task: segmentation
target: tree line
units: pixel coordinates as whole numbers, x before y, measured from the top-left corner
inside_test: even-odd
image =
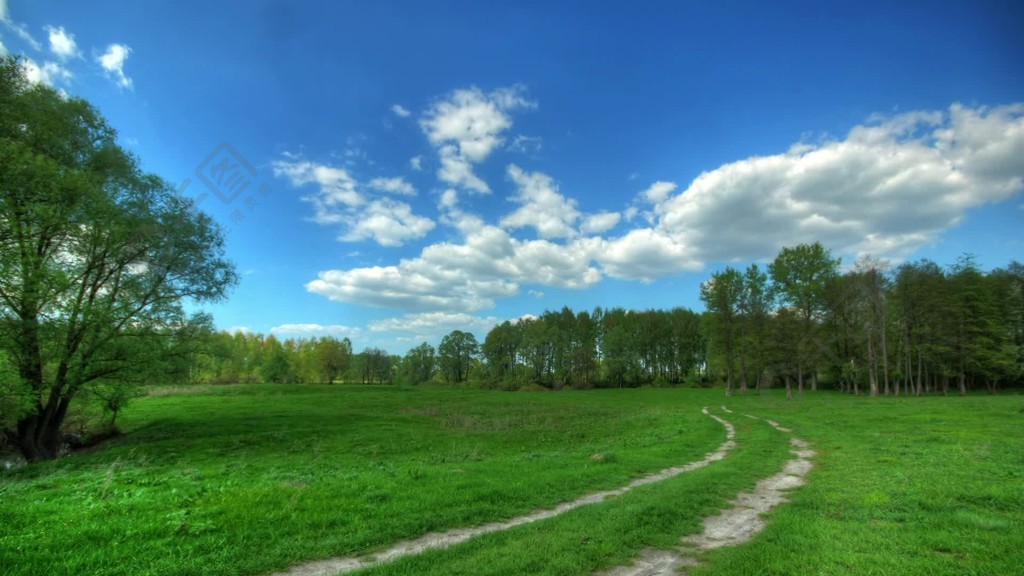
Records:
[[[436,348],[424,342],[400,358],[373,347],[353,354],[351,340],[328,337],[282,341],[258,334],[214,334],[190,362],[190,381],[216,383],[242,382],[454,384],[510,390],[533,387],[550,389],[663,385],[723,386],[727,394],[773,386],[785,387],[789,396],[824,386],[856,394],[887,395],[945,393],[1024,385],[1024,266],[1016,262],[984,274],[970,255],[945,268],[927,260],[892,266],[865,256],[847,270],[819,243],[784,248],[768,265],[752,264],[742,270],[729,266],[700,285],[704,313],[683,308],[637,311],[614,308],[575,312],[569,307],[498,324],[480,342],[472,333],[454,329]]]
[[[784,248],[768,266],[752,264],[743,270],[727,267],[702,284],[700,297],[706,309],[702,314],[687,309],[628,311],[618,308],[577,313],[568,308],[493,327],[477,350],[472,370],[445,373],[446,382],[464,382],[471,373],[479,384],[511,389],[533,384],[548,388],[722,383],[727,394],[767,386],[784,386],[788,395],[824,385],[855,394],[886,395],[967,392],[978,388],[995,392],[1000,386],[1024,384],[1024,267],[1018,261],[984,274],[972,256],[963,256],[946,269],[926,259],[893,267],[866,256],[842,273],[841,262],[819,243]]]

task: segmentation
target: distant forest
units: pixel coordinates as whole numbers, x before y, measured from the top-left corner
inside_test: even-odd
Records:
[[[319,383],[339,382],[465,385],[505,390],[656,386],[724,386],[727,393],[782,386],[791,394],[826,387],[857,394],[884,395],[954,393],[1024,385],[1024,266],[1015,261],[985,274],[970,255],[945,268],[926,259],[893,267],[864,256],[843,273],[840,261],[817,243],[785,248],[765,267],[754,263],[742,271],[728,266],[701,284],[701,299],[707,309],[701,313],[686,309],[633,311],[615,308],[574,311],[570,307],[496,325],[480,343],[472,333],[456,330],[445,336],[437,349],[425,342],[400,358],[371,347],[355,353],[350,340],[329,337],[280,341],[272,335],[215,333],[179,366],[179,377],[193,382],[222,383],[242,382]]]

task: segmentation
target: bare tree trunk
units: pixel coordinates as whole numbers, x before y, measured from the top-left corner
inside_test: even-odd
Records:
[[[884,385],[884,392],[886,396],[890,396],[890,385],[888,364],[887,331],[886,313],[883,300],[882,311],[881,338],[881,348],[882,374]]]
[[[793,397],[791,385],[791,377],[787,374],[785,375],[786,397],[788,399],[792,399]]]
[[[746,355],[745,350],[741,355],[741,365],[740,394],[745,395],[747,388],[747,374]]]
[[[873,343],[873,339],[869,333],[867,341],[868,365],[868,374],[870,393],[871,397],[877,397],[879,392],[877,372],[877,361]]]

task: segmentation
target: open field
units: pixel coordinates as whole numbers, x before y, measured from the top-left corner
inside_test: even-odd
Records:
[[[700,412],[703,405],[735,424],[737,446],[720,462],[550,519],[483,536],[445,550],[436,550],[367,570],[367,574],[588,574],[627,563],[646,548],[672,548],[682,536],[701,531],[701,520],[728,506],[731,498],[780,469],[789,456],[786,435],[747,414],[774,419],[812,443],[818,454],[808,485],[792,493],[792,503],[772,511],[768,528],[748,544],[707,553],[695,574],[1024,574],[1024,396],[873,399],[818,393],[787,402],[779,393],[726,399],[719,391],[679,389],[610,390],[545,394],[381,387],[237,386],[144,398],[129,406],[121,424],[129,434],[93,452],[0,475],[0,565],[2,574],[268,574],[313,559],[370,553],[429,532],[478,525],[547,508],[597,490],[617,488],[642,475],[699,459],[725,441],[724,427]]]

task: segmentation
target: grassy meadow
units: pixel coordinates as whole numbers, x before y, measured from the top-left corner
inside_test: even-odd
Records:
[[[779,470],[789,457],[786,435],[741,414],[773,418],[813,444],[819,455],[808,485],[793,494],[792,503],[775,510],[768,528],[749,544],[706,554],[695,574],[1024,574],[1024,396],[874,399],[817,392],[788,402],[781,394],[725,398],[719,390],[654,389],[548,393],[512,393],[430,388],[256,385],[186,389],[139,399],[127,408],[120,423],[126,434],[89,453],[0,473],[0,574],[259,575],[317,558],[368,553],[425,533],[510,518],[597,490],[618,487],[643,474],[699,459],[726,439],[722,426],[699,412],[703,405],[736,424],[738,446],[721,462],[564,515],[371,569],[367,574],[587,574],[625,562],[647,547],[670,548],[684,535],[701,531],[701,519],[725,507],[734,495]]]

